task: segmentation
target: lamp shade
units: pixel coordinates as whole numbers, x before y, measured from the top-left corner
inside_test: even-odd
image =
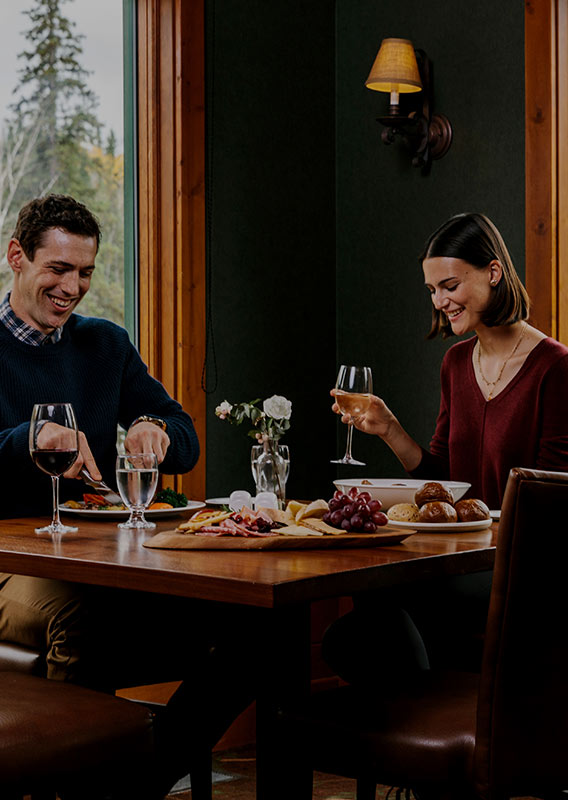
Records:
[[[366,87],[377,91],[402,93],[419,92],[422,88],[415,52],[411,41],[397,38],[388,38],[383,40],[369,75],[365,83]]]

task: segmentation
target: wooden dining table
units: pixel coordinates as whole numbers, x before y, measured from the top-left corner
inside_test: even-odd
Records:
[[[263,663],[258,665],[259,689],[257,728],[257,798],[265,800],[286,796],[285,782],[276,778],[277,756],[272,745],[273,722],[278,708],[292,698],[310,691],[310,603],[323,598],[339,597],[441,576],[459,575],[493,568],[497,531],[496,523],[484,531],[447,533],[415,533],[397,544],[329,549],[251,550],[173,550],[145,548],[142,543],[156,532],[119,529],[115,521],[82,518],[76,521],[79,531],[57,537],[33,532],[42,519],[20,518],[0,520],[0,571],[67,580],[92,585],[155,593],[263,609]],[[171,529],[180,521],[168,519],[157,522],[157,531]]]

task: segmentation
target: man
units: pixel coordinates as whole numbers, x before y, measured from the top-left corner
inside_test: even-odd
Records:
[[[64,475],[59,489],[64,500],[80,496],[87,488],[78,478],[84,466],[94,478],[115,483],[117,423],[126,428],[125,449],[130,452],[154,452],[164,473],[188,472],[198,460],[199,448],[192,420],[149,373],[123,329],[109,321],[79,316],[73,313],[89,288],[100,239],[99,225],[87,208],[68,196],[51,195],[33,200],[22,208],[6,255],[14,275],[12,290],[0,305],[0,467],[2,471],[0,517],[51,514],[51,478],[33,465],[28,448],[29,423],[34,403],[72,402],[80,430],[78,459]],[[47,650],[47,677],[54,679],[78,681],[105,688],[184,679],[159,721],[165,789],[186,771],[188,751],[195,735],[212,745],[253,696],[255,628],[250,622],[252,611],[229,614],[225,606],[116,590],[93,590],[59,581],[0,573],[0,639]]]
[[[63,499],[78,498],[88,489],[77,477],[84,466],[94,478],[114,484],[117,426],[118,422],[126,429],[125,450],[132,452],[154,452],[165,473],[189,472],[198,459],[199,447],[192,420],[148,372],[124,329],[108,321],[78,316],[73,313],[90,286],[101,235],[97,221],[84,205],[67,196],[53,195],[32,200],[21,209],[7,252],[7,261],[13,272],[13,288],[0,305],[0,466],[2,471],[0,517],[49,514],[51,506],[51,478],[32,464],[28,443],[29,422],[34,403],[72,402],[80,430],[78,459],[62,478],[60,492]],[[0,638],[37,647],[47,644],[47,673],[50,678],[73,680],[77,678],[79,629],[81,608],[76,587],[60,582],[0,573]]]

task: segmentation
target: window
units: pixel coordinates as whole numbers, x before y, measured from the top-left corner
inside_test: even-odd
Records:
[[[19,3],[4,4],[0,34],[0,213],[0,294],[2,298],[11,284],[11,272],[6,262],[5,251],[20,207],[29,199],[50,192],[69,194],[86,204],[100,219],[103,235],[91,288],[79,307],[80,313],[107,318],[124,325],[124,238],[123,33],[123,10],[119,0],[30,0],[25,11]]]

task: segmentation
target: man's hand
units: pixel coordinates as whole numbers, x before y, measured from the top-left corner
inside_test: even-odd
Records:
[[[124,444],[127,453],[155,453],[159,464],[164,460],[170,442],[169,436],[159,426],[149,422],[139,422],[129,428]]]
[[[61,450],[76,449],[75,430],[49,422],[42,426],[37,438],[38,449]],[[101,480],[102,477],[93,456],[84,433],[79,430],[78,435],[78,457],[72,466],[62,476],[66,478],[78,478],[83,467],[86,467],[92,477],[96,480]]]

